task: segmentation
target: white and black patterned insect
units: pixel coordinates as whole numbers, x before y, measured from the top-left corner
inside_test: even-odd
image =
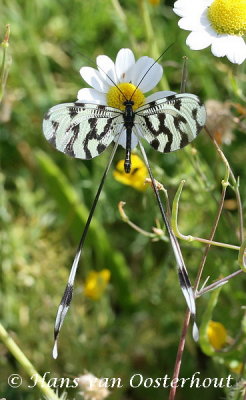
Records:
[[[131,166],[130,158],[131,150],[131,138],[132,132],[148,141],[151,146],[156,150],[163,153],[174,151],[182,148],[194,140],[204,125],[206,116],[205,109],[198,97],[192,94],[183,93],[169,96],[142,106],[137,111],[133,111],[133,101],[127,98],[124,103],[125,111],[102,105],[75,103],[68,103],[57,105],[50,109],[44,118],[43,127],[44,134],[47,140],[58,150],[73,157],[87,160],[95,157],[99,155],[110,145],[112,141],[117,141],[118,134],[115,133],[117,125],[124,127],[126,131],[126,143],[125,172],[130,172]]]
[[[58,150],[73,157],[83,159],[90,159],[99,155],[114,141],[116,142],[104,173],[87,220],[73,263],[66,288],[57,313],[54,335],[55,341],[53,356],[57,358],[57,337],[72,299],[74,281],[84,241],[105,180],[123,131],[127,132],[125,146],[126,150],[124,167],[127,174],[131,171],[132,133],[138,138],[141,151],[150,175],[160,211],[168,233],[177,265],[181,288],[192,316],[195,320],[195,303],[194,296],[180,248],[177,240],[172,231],[164,210],[141,140],[144,139],[156,150],[163,153],[174,151],[182,148],[194,140],[205,124],[206,112],[198,97],[192,94],[184,93],[171,95],[144,105],[134,111],[133,93],[129,99],[124,94],[123,110],[107,106],[79,102],[62,104],[52,107],[44,117],[43,130],[46,139]],[[197,338],[199,333],[194,322],[193,331],[193,336]],[[146,75],[145,73],[138,84],[140,84]]]

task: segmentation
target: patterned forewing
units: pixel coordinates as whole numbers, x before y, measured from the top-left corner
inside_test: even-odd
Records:
[[[121,112],[109,107],[101,105],[76,103],[66,103],[52,107],[45,116],[43,122],[43,131],[46,138],[56,149],[75,158],[90,159],[102,153],[115,137],[118,131],[119,126],[123,121]]]
[[[194,140],[205,124],[206,117],[206,113],[204,105],[202,105],[198,97],[194,95],[185,93],[169,96],[163,99],[157,100],[145,105],[137,110],[135,120],[136,128],[141,135],[147,140],[154,149],[164,153],[177,150],[185,146]]]

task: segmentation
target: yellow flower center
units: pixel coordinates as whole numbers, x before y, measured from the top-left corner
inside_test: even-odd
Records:
[[[246,32],[246,0],[214,0],[210,7],[208,9],[208,17],[217,33],[222,34],[238,35],[243,36]]]
[[[142,92],[139,88],[136,88],[136,86],[130,83],[120,83],[116,86],[118,87],[114,86],[110,88],[107,94],[107,104],[112,107],[117,108],[123,111],[125,110],[125,106],[124,103],[126,100],[130,100],[134,102],[133,106],[133,110],[135,110],[144,105],[145,101],[145,97]]]

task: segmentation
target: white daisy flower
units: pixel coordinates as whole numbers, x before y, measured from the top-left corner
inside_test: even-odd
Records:
[[[97,57],[96,62],[99,70],[89,67],[81,67],[80,72],[82,77],[92,88],[84,88],[79,90],[77,97],[79,102],[105,105],[123,110],[125,109],[124,103],[125,99],[132,99],[134,103],[133,108],[134,111],[143,105],[152,101],[157,100],[176,93],[169,91],[160,91],[146,97],[144,94],[154,88],[158,83],[162,77],[163,69],[161,65],[155,62],[155,60],[146,56],[141,57],[136,62],[133,52],[129,49],[121,49],[117,55],[115,63],[106,55],[101,55]],[[126,133],[122,132],[119,143],[125,148],[126,146]],[[131,148],[135,148],[138,143],[137,137],[132,132]],[[118,133],[121,131],[122,127],[120,125]]]
[[[179,0],[174,3],[174,12],[181,17],[178,24],[183,29],[192,31],[187,38],[186,43],[192,50],[198,50],[203,49],[211,45],[211,52],[217,57],[222,57],[226,56],[232,63],[240,64],[246,59],[246,45],[243,37],[246,33],[246,0]]]

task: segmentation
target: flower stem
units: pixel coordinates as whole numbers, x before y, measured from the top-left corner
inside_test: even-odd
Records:
[[[8,23],[6,26],[6,30],[5,34],[4,39],[1,44],[1,46],[3,49],[3,54],[2,61],[0,69],[0,103],[3,97],[7,79],[10,66],[10,59],[7,58],[7,50],[9,46],[9,45],[10,25]]]
[[[184,56],[183,57],[183,62],[182,73],[181,80],[180,93],[185,93],[187,81],[188,71],[187,65],[188,61],[188,57]]]
[[[167,215],[169,220],[171,219],[171,210],[170,203],[168,195],[168,191],[167,190],[164,186],[164,185],[159,182],[155,179],[154,180],[155,184],[158,190],[159,191],[163,192],[165,197],[167,211]],[[146,184],[148,184],[153,187],[152,182],[150,178],[146,178],[145,181]]]
[[[19,363],[28,375],[31,377],[35,374],[35,380],[37,383],[37,387],[39,387],[40,391],[50,400],[59,400],[59,398],[51,389],[44,380],[38,373],[35,369],[34,367],[22,351],[10,336],[0,322],[0,338],[5,345],[11,353]]]
[[[204,288],[199,291],[196,292],[196,297],[200,297],[207,292],[217,288],[218,287],[226,283],[231,279],[243,272],[243,270],[241,269],[219,280]]]
[[[177,352],[177,354],[175,362],[174,370],[172,379],[178,378],[181,366],[182,358],[183,353],[185,344],[187,331],[188,329],[190,318],[190,311],[187,309],[184,321],[181,335]],[[176,396],[176,390],[177,386],[173,385],[170,390],[168,400],[174,400]]]
[[[246,272],[246,239],[243,240],[245,241],[243,241],[239,251],[238,262],[243,271]]]
[[[228,171],[226,169],[225,178],[222,182],[222,188],[221,197],[218,210],[215,219],[209,238],[209,241],[213,241],[214,236],[217,228],[222,211],[225,198],[226,190],[228,185],[226,184],[225,183],[227,179],[228,175]],[[211,245],[212,244],[208,243],[204,251],[204,255],[200,265],[194,287],[195,294],[197,290],[199,285],[203,270],[207,256],[209,250]]]
[[[161,52],[158,46],[156,39],[156,35],[153,27],[148,5],[146,0],[139,0],[139,5],[140,11],[144,25],[146,34],[146,37],[148,44],[149,51],[151,55],[155,60],[160,56]],[[164,74],[163,76],[160,85],[161,90],[170,90],[168,82]],[[165,42],[163,38],[162,39],[162,45],[164,49],[165,47]]]
[[[215,146],[218,153],[222,160],[229,170],[230,174],[233,184],[232,189],[234,190],[236,197],[238,205],[239,221],[239,234],[240,242],[242,243],[244,239],[243,222],[243,212],[241,199],[239,189],[239,181],[237,180],[236,179],[227,159],[226,158],[223,152],[210,132],[206,126],[204,128],[206,132],[212,141]]]
[[[123,24],[128,34],[128,35],[131,45],[136,52],[137,49],[137,44],[134,36],[131,32],[131,31],[126,14],[125,14],[124,10],[118,0],[111,0],[113,6],[116,12],[116,13]]]
[[[122,201],[121,200],[118,204],[118,209],[121,217],[124,222],[126,223],[132,228],[144,236],[146,236],[152,238],[156,238],[157,235],[155,234],[144,230],[132,222],[126,214],[124,210],[124,207],[126,203]]]
[[[190,242],[196,241],[207,244],[216,246],[230,249],[240,251],[242,247],[234,245],[231,244],[218,242],[190,235],[184,235],[179,231],[178,224],[178,214],[179,202],[181,194],[185,181],[186,180],[182,180],[176,193],[173,203],[172,212],[171,223],[173,231],[175,234],[175,236],[185,241]],[[222,186],[226,188],[228,185],[227,175],[228,173],[226,171],[226,175],[224,180],[222,180]],[[245,251],[245,249],[244,248],[243,255]],[[246,248],[246,243],[245,246]]]

